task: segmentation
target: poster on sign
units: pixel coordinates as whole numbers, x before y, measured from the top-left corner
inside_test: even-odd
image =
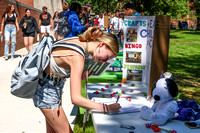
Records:
[[[124,21],[124,37],[123,58],[123,79],[125,78],[129,82],[142,83],[149,84],[150,74],[151,59],[152,55],[153,40],[155,23],[155,16],[125,16]]]

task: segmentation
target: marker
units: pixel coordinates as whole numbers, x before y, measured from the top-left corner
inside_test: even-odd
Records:
[[[117,97],[116,103],[118,103],[118,101],[120,97],[118,94]]]

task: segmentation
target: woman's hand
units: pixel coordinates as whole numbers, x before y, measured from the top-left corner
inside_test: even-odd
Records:
[[[116,103],[108,105],[107,104],[108,108],[108,112],[111,113],[118,113],[120,108],[121,108],[120,104],[119,103]]]
[[[87,70],[85,70],[82,74],[82,75],[81,79],[84,80],[86,80],[86,72]],[[93,74],[94,73],[89,74],[90,73],[89,69],[88,72],[89,75],[88,76],[89,77],[93,75]]]
[[[88,23],[85,24],[86,28],[87,28],[91,25]]]

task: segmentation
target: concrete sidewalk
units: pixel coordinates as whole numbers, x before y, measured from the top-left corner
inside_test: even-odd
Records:
[[[0,133],[23,133],[21,132],[28,133],[44,133],[46,132],[46,128],[45,119],[43,115],[39,109],[34,106],[32,99],[27,99],[19,98],[14,96],[10,93],[11,87],[10,89],[11,81],[11,76],[14,70],[21,58],[20,56],[22,55],[26,55],[27,53],[26,49],[24,48],[17,51],[14,59],[10,59],[6,61],[3,57],[0,57],[0,113]],[[65,82],[65,86],[63,90],[64,92],[62,97],[63,101],[62,105],[72,128],[74,127],[73,123],[77,113],[78,107],[75,106],[71,104],[69,83],[69,79]]]

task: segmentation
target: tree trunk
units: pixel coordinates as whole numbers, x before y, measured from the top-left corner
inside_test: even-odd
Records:
[[[200,30],[200,9],[196,9],[197,17],[197,30]]]
[[[195,30],[200,30],[200,17],[197,17],[197,29]]]

